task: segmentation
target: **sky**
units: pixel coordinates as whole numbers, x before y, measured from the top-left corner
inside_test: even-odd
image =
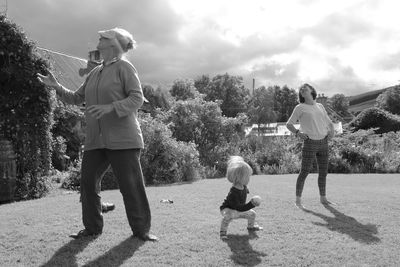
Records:
[[[261,86],[284,85],[297,90],[300,85],[307,82],[314,86],[318,92],[330,96],[337,94],[350,96],[395,85],[400,82],[400,1],[391,0],[233,0],[45,0],[7,0],[7,17],[22,28],[28,37],[41,47],[77,57],[87,58],[88,52],[97,46],[99,30],[121,27],[132,33],[138,45],[137,49],[127,55],[138,71],[142,83],[168,87],[177,79],[195,79],[202,75],[228,74],[242,77],[245,86],[252,91],[253,78],[256,88]],[[5,6],[6,0],[0,0],[0,8]]]

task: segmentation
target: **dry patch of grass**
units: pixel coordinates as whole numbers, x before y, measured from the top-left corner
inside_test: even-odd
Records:
[[[196,183],[146,188],[152,210],[152,230],[161,240],[156,243],[144,243],[133,238],[127,221],[121,196],[118,190],[102,192],[103,200],[117,204],[116,210],[104,215],[105,225],[103,234],[96,239],[71,240],[68,235],[82,228],[79,195],[62,193],[37,200],[0,205],[0,266],[225,266],[239,265],[248,266],[397,266],[400,259],[400,235],[398,229],[398,222],[400,215],[400,178],[395,175],[364,174],[350,175],[329,174],[328,179],[328,197],[337,202],[338,206],[324,207],[319,202],[316,175],[312,174],[307,178],[304,194],[304,203],[309,211],[304,213],[293,205],[296,175],[253,176],[249,185],[251,195],[260,195],[264,201],[257,209],[257,220],[265,229],[253,236],[248,234],[245,221],[233,221],[228,231],[229,240],[224,242],[219,239],[219,227],[220,221],[219,206],[228,192],[230,185],[225,179],[203,180]],[[160,203],[160,199],[173,199],[173,204]]]

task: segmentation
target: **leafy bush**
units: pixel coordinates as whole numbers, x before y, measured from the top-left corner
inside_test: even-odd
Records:
[[[172,132],[172,136],[179,141],[188,142],[193,142],[196,146],[200,156],[201,163],[205,166],[212,168],[215,166],[220,169],[217,162],[226,160],[227,153],[234,151],[233,146],[229,146],[228,143],[233,143],[244,138],[244,127],[247,122],[247,116],[240,114],[235,118],[228,118],[223,116],[218,102],[205,101],[199,97],[195,99],[189,99],[185,101],[178,101],[172,107],[166,120]]]
[[[350,173],[352,172],[352,168],[350,164],[345,160],[339,157],[331,157],[329,158],[328,167],[328,171],[331,173]]]
[[[47,62],[41,59],[34,52],[35,48],[33,43],[28,41],[22,30],[4,16],[0,14],[0,133],[12,142],[17,156],[17,185],[15,199],[28,199],[40,197],[46,192],[46,184],[41,177],[49,172],[51,165],[51,145],[52,105],[54,97],[38,80],[36,76],[38,72],[45,73],[48,66]]]
[[[396,131],[400,130],[400,117],[396,115],[387,112],[381,109],[373,107],[373,108],[367,109],[363,111],[354,119],[350,122],[349,126],[353,128],[353,131],[357,131],[361,129],[365,130],[373,128],[376,128],[375,133],[379,134],[388,132],[392,131]]]
[[[80,189],[81,171],[81,161],[78,161],[75,166],[71,166],[68,171],[68,175],[65,178],[62,183],[61,188],[72,190],[78,190]]]
[[[400,85],[397,85],[385,91],[381,94],[378,97],[376,101],[377,103],[377,107],[385,110],[393,114],[397,114],[400,115]]]
[[[54,110],[54,124],[51,131],[53,136],[61,136],[65,139],[66,143],[66,147],[64,152],[69,158],[71,162],[75,161],[79,158],[81,149],[84,139],[84,135],[82,130],[80,130],[80,126],[84,123],[84,118],[83,113],[78,107],[71,105],[65,104],[58,100],[56,103],[57,104]],[[54,154],[53,157],[54,160]]]
[[[361,149],[354,146],[353,147],[349,147],[342,150],[341,153],[342,158],[346,160],[354,168],[358,168],[357,172],[368,173],[375,172],[374,169],[375,163],[379,157],[372,156]]]
[[[68,166],[67,167],[68,160],[67,162],[68,157],[66,154],[67,144],[66,146],[66,141],[62,136],[58,136],[54,138],[53,137],[52,146],[52,151],[53,149],[52,158],[52,164],[54,168],[60,171],[64,171],[66,170]]]
[[[147,184],[153,184],[177,182],[188,181],[192,181],[200,178],[203,173],[203,168],[200,163],[199,154],[194,143],[178,141],[172,137],[172,134],[167,125],[162,122],[160,118],[153,118],[147,114],[141,114],[140,120],[145,143],[145,147],[142,154],[141,159],[143,173]]]

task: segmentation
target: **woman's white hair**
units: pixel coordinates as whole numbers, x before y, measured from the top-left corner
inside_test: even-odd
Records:
[[[137,47],[136,42],[133,38],[132,34],[125,30],[121,28],[115,28],[107,30],[99,31],[99,35],[105,38],[115,40],[115,43],[121,52],[126,52]]]
[[[247,185],[249,181],[249,178],[252,173],[252,169],[249,164],[246,163],[242,157],[238,156],[231,156],[228,162],[227,170],[227,174],[226,175],[228,180],[233,184],[238,184]]]

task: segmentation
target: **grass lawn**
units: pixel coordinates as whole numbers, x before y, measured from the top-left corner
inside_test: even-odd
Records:
[[[62,191],[42,199],[8,204],[0,206],[0,266],[238,266],[399,266],[400,236],[400,178],[398,174],[358,174],[352,175],[328,174],[327,197],[338,205],[327,208],[319,204],[316,174],[311,174],[306,181],[303,197],[304,205],[310,210],[306,212],[295,208],[294,201],[296,175],[268,175],[252,176],[249,186],[250,195],[260,195],[263,199],[262,205],[256,209],[258,222],[265,230],[249,236],[244,219],[233,221],[228,230],[229,240],[224,242],[219,239],[219,227],[221,218],[219,207],[231,186],[226,179],[203,180],[195,183],[146,188],[152,210],[152,232],[160,238],[158,243],[143,242],[131,237],[131,232],[127,221],[121,196],[118,190],[101,192],[103,200],[116,203],[117,209],[104,215],[105,225],[103,234],[96,239],[72,240],[68,235],[82,228],[79,194]],[[160,199],[173,199],[173,204],[160,203]]]

